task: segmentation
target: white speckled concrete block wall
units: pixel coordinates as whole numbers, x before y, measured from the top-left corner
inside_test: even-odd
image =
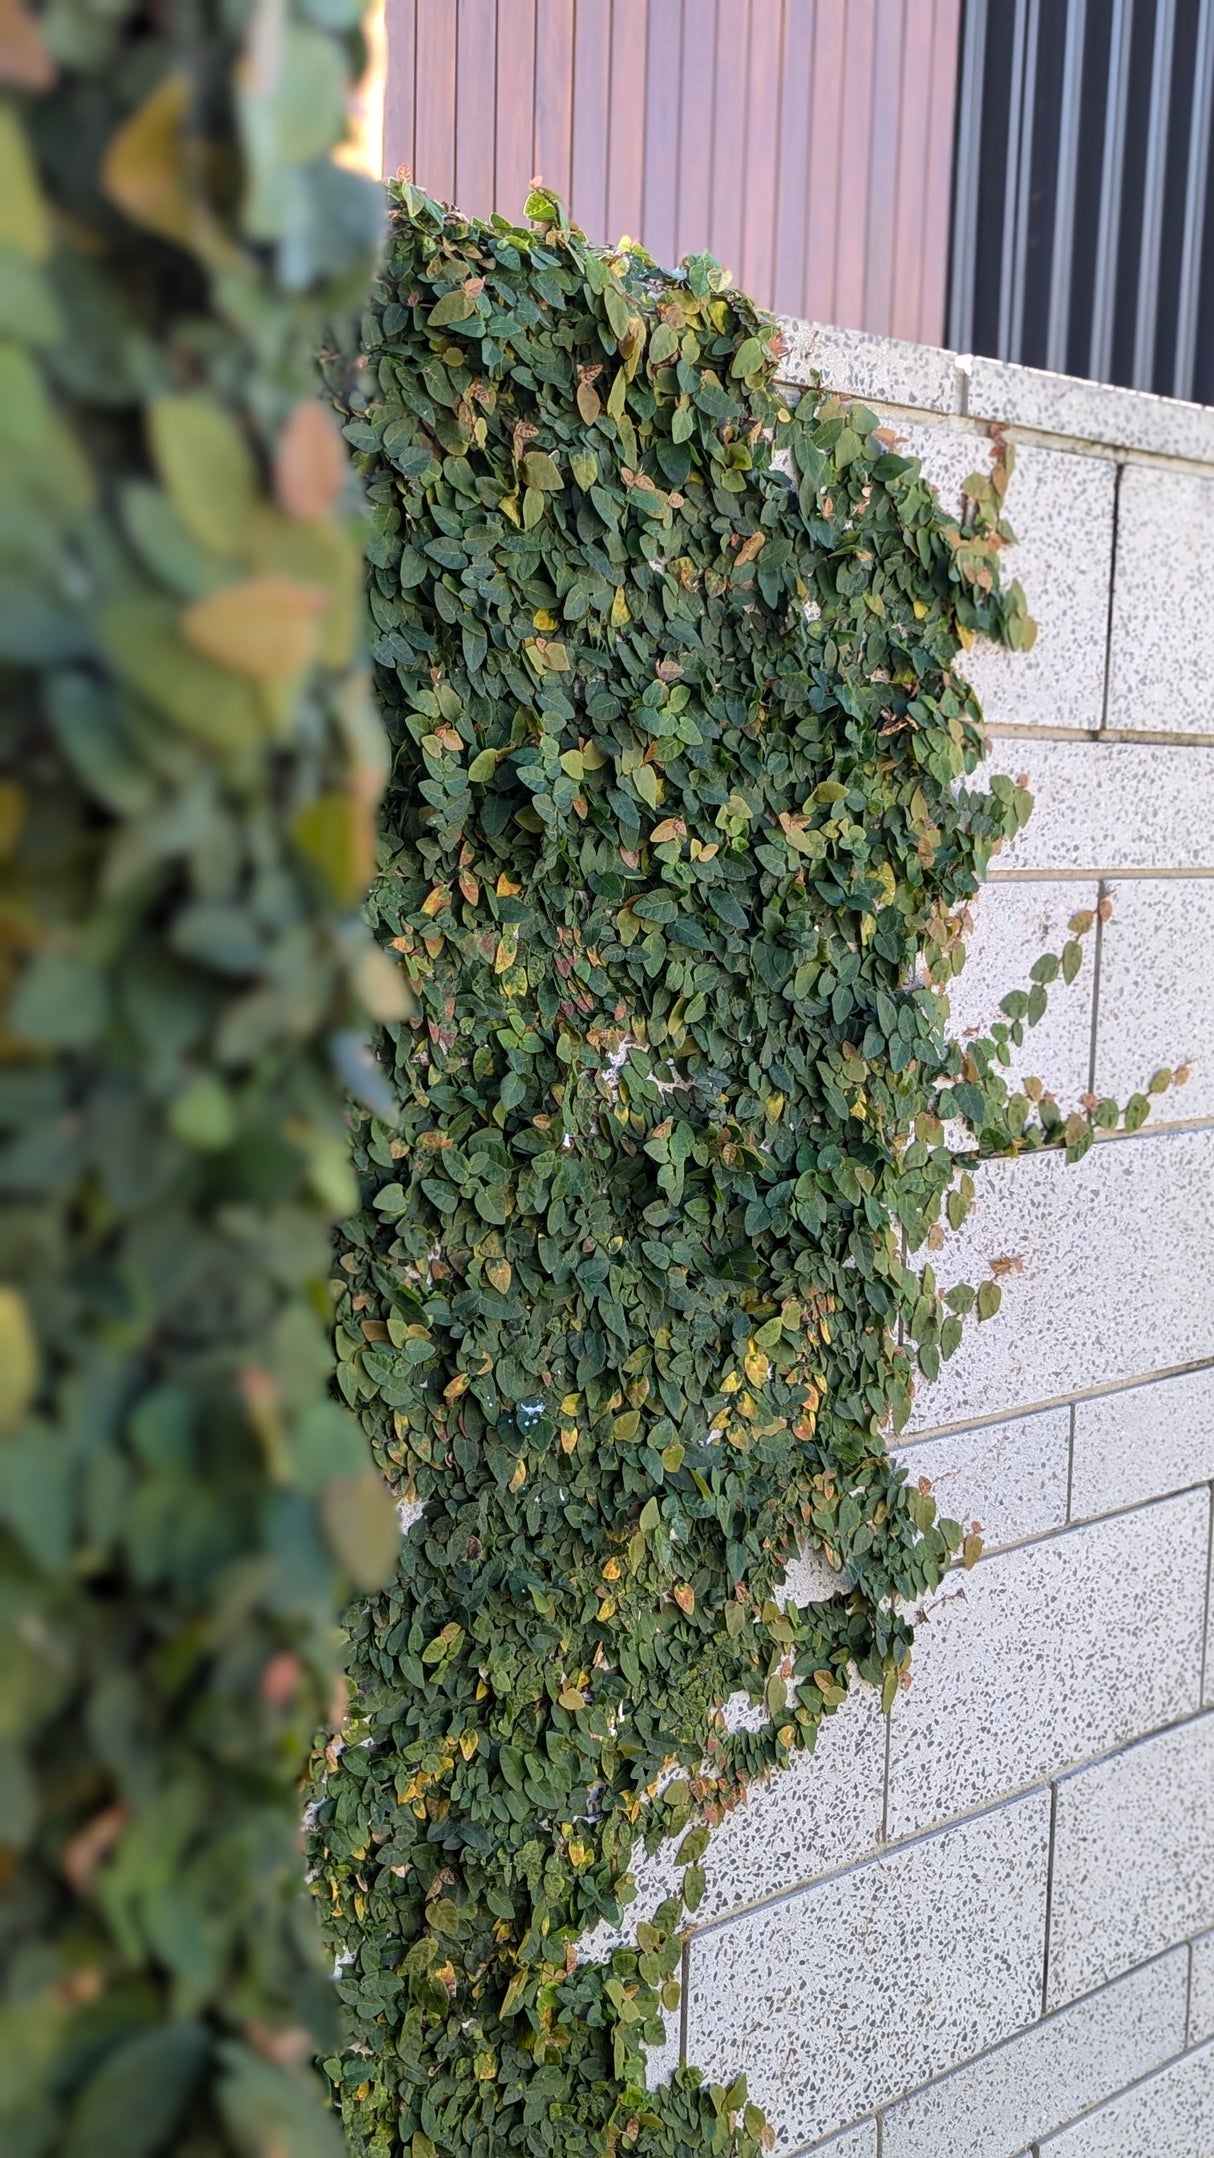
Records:
[[[971,656],[1000,769],[1027,776],[1038,810],[979,899],[971,960],[953,1001],[958,1027],[981,1025],[1074,910],[1107,893],[1114,907],[1071,990],[1061,990],[1024,1057],[1067,1107],[1090,1088],[1124,1098],[1163,1064],[1192,1063],[1189,1085],[1164,1097],[1144,1133],[1101,1140],[1078,1168],[1051,1158],[992,1165],[980,1173],[980,1202],[941,1271],[978,1280],[993,1257],[1015,1256],[999,1317],[972,1336],[920,1403],[904,1452],[954,1516],[983,1523],[988,1554],[924,1615],[912,1684],[886,1724],[873,1697],[851,1698],[804,1759],[723,1824],[708,1852],[709,1891],[686,1945],[684,2005],[656,2074],[681,2055],[726,2083],[743,2068],[788,2158],[1214,2158],[1214,1637],[1209,1586],[1214,1442],[1214,410],[802,324],[788,324],[786,373],[873,404],[922,459],[947,501],[988,453],[991,426],[1007,429],[1019,457],[1006,508],[1019,540],[1010,560],[1041,629],[1028,659],[988,650]]]

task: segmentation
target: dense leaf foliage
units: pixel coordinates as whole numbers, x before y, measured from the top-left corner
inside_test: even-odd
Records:
[[[337,427],[315,395],[314,353],[330,310],[362,302],[381,216],[377,190],[327,162],[361,50],[356,7],[135,6],[56,0],[36,17],[11,1],[0,14],[0,1161],[0,2147],[8,2158],[339,2151],[341,2140],[308,2056],[334,2040],[334,2009],[298,1857],[298,1769],[338,1682],[336,1618],[352,1587],[384,1572],[398,1541],[396,1514],[355,1423],[329,1396],[329,1222],[351,1205],[342,1082],[372,1063],[357,1031],[367,990],[384,1018],[401,1007],[399,977],[359,924],[383,757],[358,646],[359,532]]]
[[[379,2154],[754,2151],[766,2131],[743,2089],[706,2089],[692,2070],[646,2093],[643,2056],[678,2003],[679,1924],[700,1898],[709,1825],[754,1776],[807,1745],[856,1679],[893,1691],[910,1654],[904,1604],[938,1581],[961,1536],[890,1460],[885,1440],[908,1416],[916,1366],[930,1376],[956,1346],[973,1290],[943,1299],[911,1254],[961,1220],[974,1187],[943,1120],[967,1119],[973,1149],[1041,1144],[1060,1123],[1049,1097],[1009,1096],[999,1064],[1081,947],[1044,959],[991,1036],[962,1049],[948,1039],[945,985],[958,964],[965,903],[1029,802],[1009,780],[971,784],[984,739],[957,653],[979,631],[1022,644],[1030,632],[1019,591],[998,586],[1008,452],[972,481],[966,520],[948,517],[912,461],[860,406],[781,399],[775,332],[706,257],[661,274],[641,251],[595,252],[547,197],[532,199],[539,232],[472,224],[402,187],[359,363],[330,368],[370,497],[374,659],[395,758],[374,924],[407,965],[418,1013],[381,1042],[404,1104],[399,1122],[364,1120],[356,1149],[365,1205],[345,1231],[339,1382],[416,1516],[394,1585],[353,1619],[356,1715],[317,1765],[315,1850],[355,2042],[333,2068],[355,2150]],[[606,1962],[578,1962],[578,1938],[601,1917],[617,1920],[638,1843],[675,1837],[682,1887]],[[801,1609],[779,1593],[789,1557],[809,1544],[840,1573],[837,1595]],[[729,1731],[719,1710],[739,1692],[763,1707],[760,1729]],[[1082,1152],[1092,1128],[1082,1115],[1064,1140]]]

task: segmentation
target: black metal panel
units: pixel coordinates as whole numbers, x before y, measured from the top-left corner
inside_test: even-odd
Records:
[[[953,206],[949,338],[953,347],[1189,398],[1214,396],[1214,0],[965,0]]]

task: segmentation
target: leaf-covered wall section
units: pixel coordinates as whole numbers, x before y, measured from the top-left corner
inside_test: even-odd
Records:
[[[394,759],[373,923],[407,969],[417,1012],[380,1042],[403,1113],[358,1130],[362,1209],[345,1229],[338,1345],[341,1388],[414,1516],[395,1584],[354,1618],[355,1715],[317,1768],[315,1854],[354,2042],[332,2065],[354,2149],[387,2155],[756,2152],[766,2131],[743,2089],[707,2089],[690,2069],[647,2092],[643,2055],[678,2005],[679,1923],[700,1897],[709,1828],[755,1774],[789,1759],[858,1683],[894,1690],[910,1653],[902,1606],[938,1580],[961,1537],[888,1457],[916,1381],[955,1350],[973,1289],[942,1298],[914,1256],[962,1218],[973,1192],[968,1156],[1057,1139],[1082,1152],[1092,1120],[1057,1132],[1050,1105],[1008,1095],[999,1058],[1045,989],[964,1051],[947,1038],[946,984],[961,959],[958,914],[1029,803],[1010,781],[975,782],[984,739],[956,654],[978,631],[1022,644],[1030,633],[1019,591],[999,589],[1004,454],[953,519],[869,411],[778,391],[776,332],[705,257],[668,276],[642,254],[593,251],[544,195],[529,204],[537,229],[472,224],[402,186],[358,362],[332,361],[331,382],[368,485],[374,654]],[[579,1938],[601,1918],[618,1919],[639,1842],[674,1838],[682,1885],[606,1963],[579,1961]],[[809,1546],[838,1572],[838,1594],[802,1608],[779,1593],[790,1556]],[[762,1712],[731,1734],[719,1710],[742,1691]],[[946,1141],[946,1116],[968,1126],[965,1157]]]

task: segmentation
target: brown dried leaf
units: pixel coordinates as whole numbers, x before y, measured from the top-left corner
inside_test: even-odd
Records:
[[[344,489],[347,467],[342,441],[324,408],[316,398],[304,398],[295,405],[280,436],[274,460],[274,482],[277,499],[288,515],[301,521],[323,517],[333,509]]]
[[[128,1809],[120,1804],[112,1804],[101,1811],[67,1843],[62,1854],[61,1867],[63,1873],[78,1896],[87,1897],[94,1874],[117,1842],[130,1818]]]

